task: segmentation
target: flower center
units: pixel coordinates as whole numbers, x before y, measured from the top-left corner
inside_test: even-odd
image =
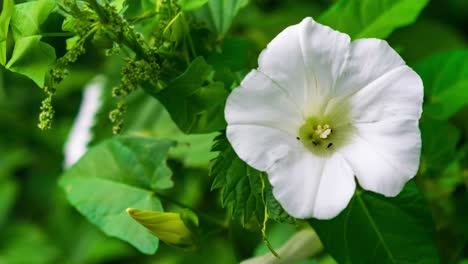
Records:
[[[338,148],[342,146],[346,143],[352,129],[352,127],[347,125],[336,125],[335,120],[325,117],[316,118],[315,116],[307,119],[303,125],[299,129],[297,139],[301,141],[306,148],[313,153],[320,156],[326,156],[331,154]]]

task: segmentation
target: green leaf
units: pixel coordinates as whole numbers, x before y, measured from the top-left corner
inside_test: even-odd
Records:
[[[57,1],[51,0],[38,0],[24,3],[16,5],[15,11],[11,18],[11,25],[15,38],[36,35],[40,30],[40,25],[46,20],[50,13],[54,10]]]
[[[40,41],[41,36],[37,35],[32,36],[22,37],[16,40],[12,56],[7,65],[6,68],[14,72],[16,72],[26,76],[33,80],[39,87],[44,87],[45,77],[52,63],[54,63],[56,57],[54,48],[48,44]]]
[[[340,0],[328,10],[319,18],[319,22],[327,25],[336,30],[349,34],[352,39],[365,38],[371,37],[384,39],[390,35],[397,28],[408,25],[414,22],[424,7],[428,4],[429,0]]]
[[[0,229],[6,220],[8,216],[9,212],[12,207],[16,197],[17,191],[17,186],[16,182],[9,180],[4,180],[0,179]]]
[[[415,66],[415,70],[419,73],[424,83],[425,97],[424,114],[433,118],[440,119],[446,119],[461,110],[468,102],[468,49],[445,52],[434,55],[426,59]]]
[[[154,190],[166,189],[172,187],[171,172],[166,164],[167,152],[172,145],[172,141],[138,137],[118,137],[106,141],[90,149],[81,160],[63,174],[60,180],[60,186],[66,190],[68,199],[81,213],[108,235],[117,237],[128,242],[145,254],[152,254],[157,250],[159,242],[157,238],[148,233],[145,228],[132,220],[126,213],[126,209],[132,207],[144,210],[163,211],[160,201],[154,194]]]
[[[286,213],[273,196],[271,187],[268,182],[266,174],[258,171],[248,165],[237,156],[224,134],[222,134],[215,139],[213,151],[220,151],[219,155],[214,161],[211,170],[210,175],[214,177],[213,182],[212,189],[222,188],[222,203],[224,207],[228,207],[234,219],[238,220],[242,225],[246,225],[255,217],[258,223],[262,223],[264,216],[264,206],[266,205],[268,212],[268,217],[274,220],[282,222],[292,220],[292,218]],[[265,204],[262,198],[262,191],[264,191],[265,199]],[[265,184],[265,188],[263,188],[262,180]]]
[[[226,67],[233,71],[239,71],[243,69],[247,68],[248,60],[248,53],[249,43],[245,38],[225,38],[221,47],[222,53],[215,52],[210,55],[207,59],[208,63],[210,63],[216,69],[222,68]]]
[[[197,9],[206,4],[209,0],[179,0],[178,2],[182,9],[182,10],[187,11]]]
[[[421,173],[433,175],[441,172],[450,165],[451,162],[456,159],[457,153],[456,146],[460,138],[460,133],[456,127],[446,121],[428,120],[423,120],[420,124],[423,145],[422,143]]]
[[[164,105],[174,121],[181,130],[185,133],[208,133],[226,128],[226,125],[223,114],[225,101],[228,94],[222,83],[216,82],[203,85],[212,71],[212,67],[206,63],[202,57],[198,57],[192,62],[184,73],[172,81],[160,92],[151,90],[146,86],[146,91],[155,97]]]
[[[13,14],[15,10],[14,1],[12,0],[4,0],[2,10],[0,16],[0,64],[5,65],[7,61],[7,41],[10,22],[11,17]]]
[[[0,263],[17,264],[21,264],[25,263],[32,264],[42,264],[57,263],[59,254],[58,250],[47,237],[45,233],[36,226],[31,224],[23,223],[19,223],[9,226],[2,238],[2,245],[4,245],[0,250]]]
[[[229,29],[235,17],[241,8],[247,5],[248,0],[210,0],[204,5],[195,11],[195,15],[200,19],[206,22],[208,27],[211,31],[216,32],[221,34],[225,34]]]
[[[346,209],[334,219],[321,221],[313,219],[308,220],[318,234],[326,249],[339,263],[357,263],[361,264],[370,263],[439,263],[437,250],[434,244],[435,233],[431,216],[425,205],[425,201],[420,194],[414,182],[409,182],[404,189],[397,197],[387,198],[381,195],[365,191],[358,191],[352,199]]]

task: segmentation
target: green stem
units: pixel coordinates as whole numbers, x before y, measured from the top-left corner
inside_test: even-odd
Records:
[[[228,228],[227,224],[223,221],[210,215],[201,212],[192,207],[182,203],[167,196],[155,192],[155,195],[159,198],[163,200],[178,206],[182,208],[185,208],[190,210],[194,212],[201,218],[207,221],[217,225],[224,229]]]

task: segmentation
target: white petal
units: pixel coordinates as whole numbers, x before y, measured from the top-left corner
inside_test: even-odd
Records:
[[[297,134],[298,128],[302,125],[303,121],[302,115],[298,108],[274,82],[266,75],[256,70],[252,70],[243,80],[240,87],[233,90],[227,100],[225,110],[225,118],[228,125],[239,124],[253,124],[266,126],[283,130],[293,135]]]
[[[81,158],[82,155],[86,152],[88,143],[92,138],[91,129],[94,124],[95,115],[101,105],[100,98],[105,81],[104,76],[96,76],[85,88],[79,112],[74,123],[64,147],[64,167],[68,168]]]
[[[259,66],[259,70],[263,72],[275,80],[301,108],[306,114],[310,114],[310,107],[315,105],[316,99],[320,97],[328,96],[339,73],[349,47],[350,39],[348,35],[335,31],[328,27],[317,23],[312,18],[306,18],[299,24],[287,28],[272,40],[267,47],[261,54],[258,61]]]
[[[346,60],[343,66],[342,71],[336,83],[335,89],[337,95],[349,95],[363,88],[386,73],[400,66],[405,65],[405,63],[399,55],[390,47],[386,41],[375,39],[360,39],[353,42],[352,43]]]
[[[233,125],[228,125],[226,134],[228,139],[236,153],[241,159],[254,168],[261,171],[265,171],[275,163],[284,158],[297,149],[303,148],[302,144],[293,136],[284,131],[264,126],[252,125],[235,124]]]
[[[356,185],[353,171],[348,164],[339,153],[335,153],[330,160],[327,160],[322,176],[320,184],[317,193],[313,216],[319,219],[331,219],[337,215],[346,208],[354,193]]]
[[[297,151],[292,153],[269,168],[267,172],[270,181],[273,187],[273,193],[275,197],[287,212],[292,216],[296,218],[308,218],[313,217],[321,219],[328,219],[333,217],[340,213],[347,205],[353,194],[355,189],[355,184],[352,171],[343,159],[338,155],[334,155],[330,158],[318,157],[305,150],[303,151]]]
[[[423,90],[423,84],[420,78],[412,69],[407,66],[401,66],[389,72],[388,72],[362,89],[357,92],[349,98],[352,108],[352,123],[367,122],[373,122],[391,118],[419,120],[422,112]]]
[[[419,165],[421,142],[420,133],[417,120],[400,120],[391,119],[373,123],[364,123],[355,125],[356,134],[348,145],[342,147],[339,151],[349,163],[353,170],[362,188],[388,196],[395,196],[401,191],[407,181],[414,177],[417,172]]]

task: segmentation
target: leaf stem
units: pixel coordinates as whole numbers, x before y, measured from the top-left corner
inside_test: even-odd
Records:
[[[207,214],[203,213],[192,207],[182,203],[167,196],[156,192],[154,192],[155,196],[156,196],[162,200],[166,201],[182,208],[185,208],[190,210],[197,214],[198,216],[208,222],[210,222],[219,226],[224,229],[225,229],[229,228],[225,221],[219,219]]]

